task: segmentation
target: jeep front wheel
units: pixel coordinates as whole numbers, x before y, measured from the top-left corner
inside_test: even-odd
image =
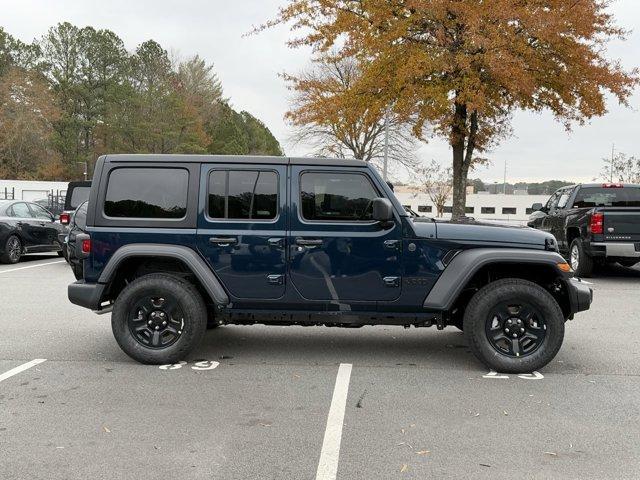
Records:
[[[557,302],[549,292],[535,283],[520,279],[504,279],[488,284],[476,293],[467,306],[464,317],[464,331],[472,351],[480,361],[493,370],[505,373],[529,373],[543,367],[553,359],[561,347],[564,335],[564,316]]]
[[[125,287],[116,299],[112,315],[112,329],[117,342],[125,353],[137,361],[147,364],[168,364],[175,363],[185,358],[197,345],[205,332],[207,321],[206,307],[200,294],[194,286],[173,276],[160,274],[150,274],[136,279]]]

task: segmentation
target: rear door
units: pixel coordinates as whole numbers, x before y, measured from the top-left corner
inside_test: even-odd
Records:
[[[241,299],[277,299],[285,294],[286,236],[287,217],[286,212],[286,165],[265,165],[244,167],[240,164],[203,164],[201,168],[200,201],[197,236],[198,248],[231,296]]]

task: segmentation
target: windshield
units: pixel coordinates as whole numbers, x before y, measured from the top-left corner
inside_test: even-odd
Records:
[[[86,229],[86,221],[88,202],[85,202],[80,205],[74,214],[72,222],[74,226],[76,226],[82,230]]]
[[[579,190],[572,208],[610,207],[640,207],[640,188],[630,187],[613,188],[597,187],[587,187]]]

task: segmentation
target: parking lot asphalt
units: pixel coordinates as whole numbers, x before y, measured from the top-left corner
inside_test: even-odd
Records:
[[[386,327],[343,329],[320,327],[226,326],[208,332],[200,347],[185,364],[164,368],[136,364],[122,353],[111,334],[109,314],[99,316],[67,302],[66,286],[74,279],[68,266],[56,256],[29,256],[17,265],[0,265],[0,479],[168,478],[195,479],[331,479],[331,473],[318,473],[320,463],[337,461],[337,479],[514,478],[637,479],[640,462],[640,336],[636,335],[640,305],[640,270],[609,267],[591,280],[596,295],[592,308],[567,324],[564,346],[554,361],[540,372],[524,376],[492,374],[471,355],[463,335],[452,327],[444,330]],[[339,415],[338,383],[345,389],[344,417]],[[339,380],[339,365],[351,365],[350,375]],[[325,452],[327,438],[334,440]]]

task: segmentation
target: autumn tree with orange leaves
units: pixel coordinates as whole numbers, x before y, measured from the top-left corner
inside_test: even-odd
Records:
[[[313,68],[296,75],[282,75],[288,84],[288,88],[294,92],[290,108],[285,117],[295,129],[291,138],[294,143],[304,143],[313,147],[315,154],[342,158],[351,157],[373,163],[379,167],[386,151],[389,162],[393,166],[402,166],[413,172],[418,164],[415,152],[417,142],[412,133],[411,119],[407,119],[378,108],[348,94],[359,78],[361,68],[353,57],[334,59],[328,59],[314,64]]]
[[[639,79],[637,70],[627,71],[617,62],[606,58],[605,45],[612,38],[624,39],[625,31],[617,27],[605,0],[289,0],[274,20],[260,28],[287,22],[299,35],[288,42],[291,47],[312,46],[315,60],[355,57],[363,68],[358,80],[349,91],[334,96],[335,103],[364,102],[372,109],[392,108],[395,115],[414,119],[413,130],[418,137],[426,125],[434,134],[446,137],[451,145],[453,176],[453,218],[464,217],[467,176],[478,154],[510,133],[510,117],[515,110],[550,111],[566,128],[606,113],[605,95],[610,94],[625,106]]]

